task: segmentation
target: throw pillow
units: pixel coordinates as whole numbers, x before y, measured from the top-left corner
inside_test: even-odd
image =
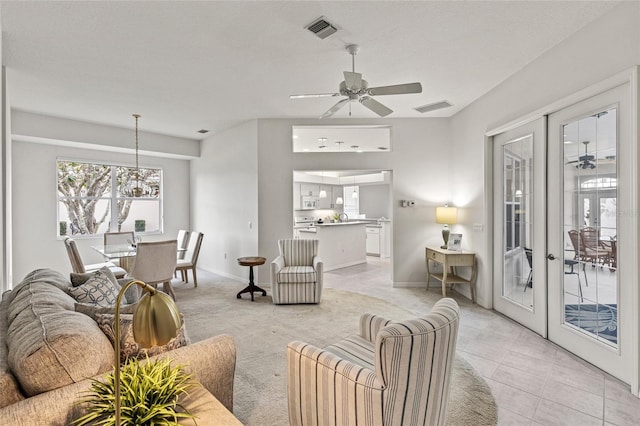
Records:
[[[70,273],[70,280],[73,287],[77,287],[87,282],[89,279],[94,277],[98,271],[102,272],[107,275],[117,289],[120,287],[119,283],[117,279],[111,270],[106,266],[105,266],[97,271],[92,272],[80,273]]]
[[[115,305],[119,290],[106,272],[101,269],[93,273],[93,276],[88,279],[85,283],[79,286],[69,288],[69,293],[75,298],[77,302],[90,304],[107,307]]]
[[[188,345],[190,341],[186,333],[184,317],[181,313],[180,316],[182,325],[176,337],[170,340],[167,344],[160,346],[154,346],[150,348],[144,348],[134,340],[133,333],[133,315],[127,314],[120,314],[120,328],[121,336],[120,340],[121,350],[121,365],[129,358],[135,358],[142,359],[164,353],[180,347]],[[96,319],[99,326],[114,346],[115,339],[114,322],[114,315],[110,314],[97,314]]]
[[[108,314],[115,315],[115,304],[112,306],[106,307],[94,305],[93,304],[81,303],[75,302],[75,311],[82,313],[90,317],[97,322],[97,314]],[[133,314],[137,306],[137,303],[133,304],[126,304],[121,305],[120,312],[122,314]]]

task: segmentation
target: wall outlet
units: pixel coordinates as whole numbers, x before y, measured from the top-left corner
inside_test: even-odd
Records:
[[[414,207],[415,205],[415,201],[413,200],[409,200],[407,201],[408,207]]]

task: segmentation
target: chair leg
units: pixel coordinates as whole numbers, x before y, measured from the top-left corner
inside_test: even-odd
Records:
[[[171,298],[175,301],[176,300],[174,292],[170,281],[168,281],[163,283],[163,291],[168,294],[169,294]]]
[[[585,280],[585,284],[588,288],[588,281],[586,273],[585,265],[586,264],[582,263],[583,274],[584,274]]]
[[[181,272],[183,273],[183,280],[186,284],[187,283],[189,282],[188,277],[188,271],[189,270],[185,269]]]
[[[197,278],[195,265],[192,269],[193,278],[194,284],[194,288],[197,287]]]

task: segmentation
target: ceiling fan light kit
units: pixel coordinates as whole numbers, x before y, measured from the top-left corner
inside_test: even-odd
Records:
[[[385,117],[394,111],[373,98],[373,96],[379,96],[420,93],[422,92],[422,87],[420,82],[385,86],[373,87],[369,87],[368,82],[362,78],[362,74],[355,72],[355,56],[359,51],[359,46],[355,44],[349,44],[345,48],[352,57],[352,71],[343,71],[344,79],[339,85],[339,93],[306,94],[290,95],[290,99],[312,98],[325,97],[333,97],[344,96],[345,98],[339,101],[323,114],[319,118],[329,118],[347,104],[353,101],[357,101],[380,117]]]

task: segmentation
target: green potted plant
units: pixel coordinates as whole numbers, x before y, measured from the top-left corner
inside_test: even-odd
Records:
[[[145,232],[146,226],[146,221],[144,220],[135,220],[134,224],[135,232]]]
[[[169,359],[165,358],[141,363],[137,358],[130,358],[122,367],[120,376],[121,380],[121,402],[120,417],[121,425],[144,425],[175,424],[182,418],[195,419],[179,402],[179,397],[199,384],[188,374],[184,372],[183,366],[172,367]],[[115,408],[114,399],[115,390],[114,371],[106,375],[106,381],[93,380],[90,390],[86,391],[88,395],[76,403],[86,407],[87,413],[73,422],[74,425],[85,425],[90,424],[115,425]]]
[[[59,224],[59,228],[60,236],[63,236],[67,234],[67,222],[65,221],[60,221]]]

